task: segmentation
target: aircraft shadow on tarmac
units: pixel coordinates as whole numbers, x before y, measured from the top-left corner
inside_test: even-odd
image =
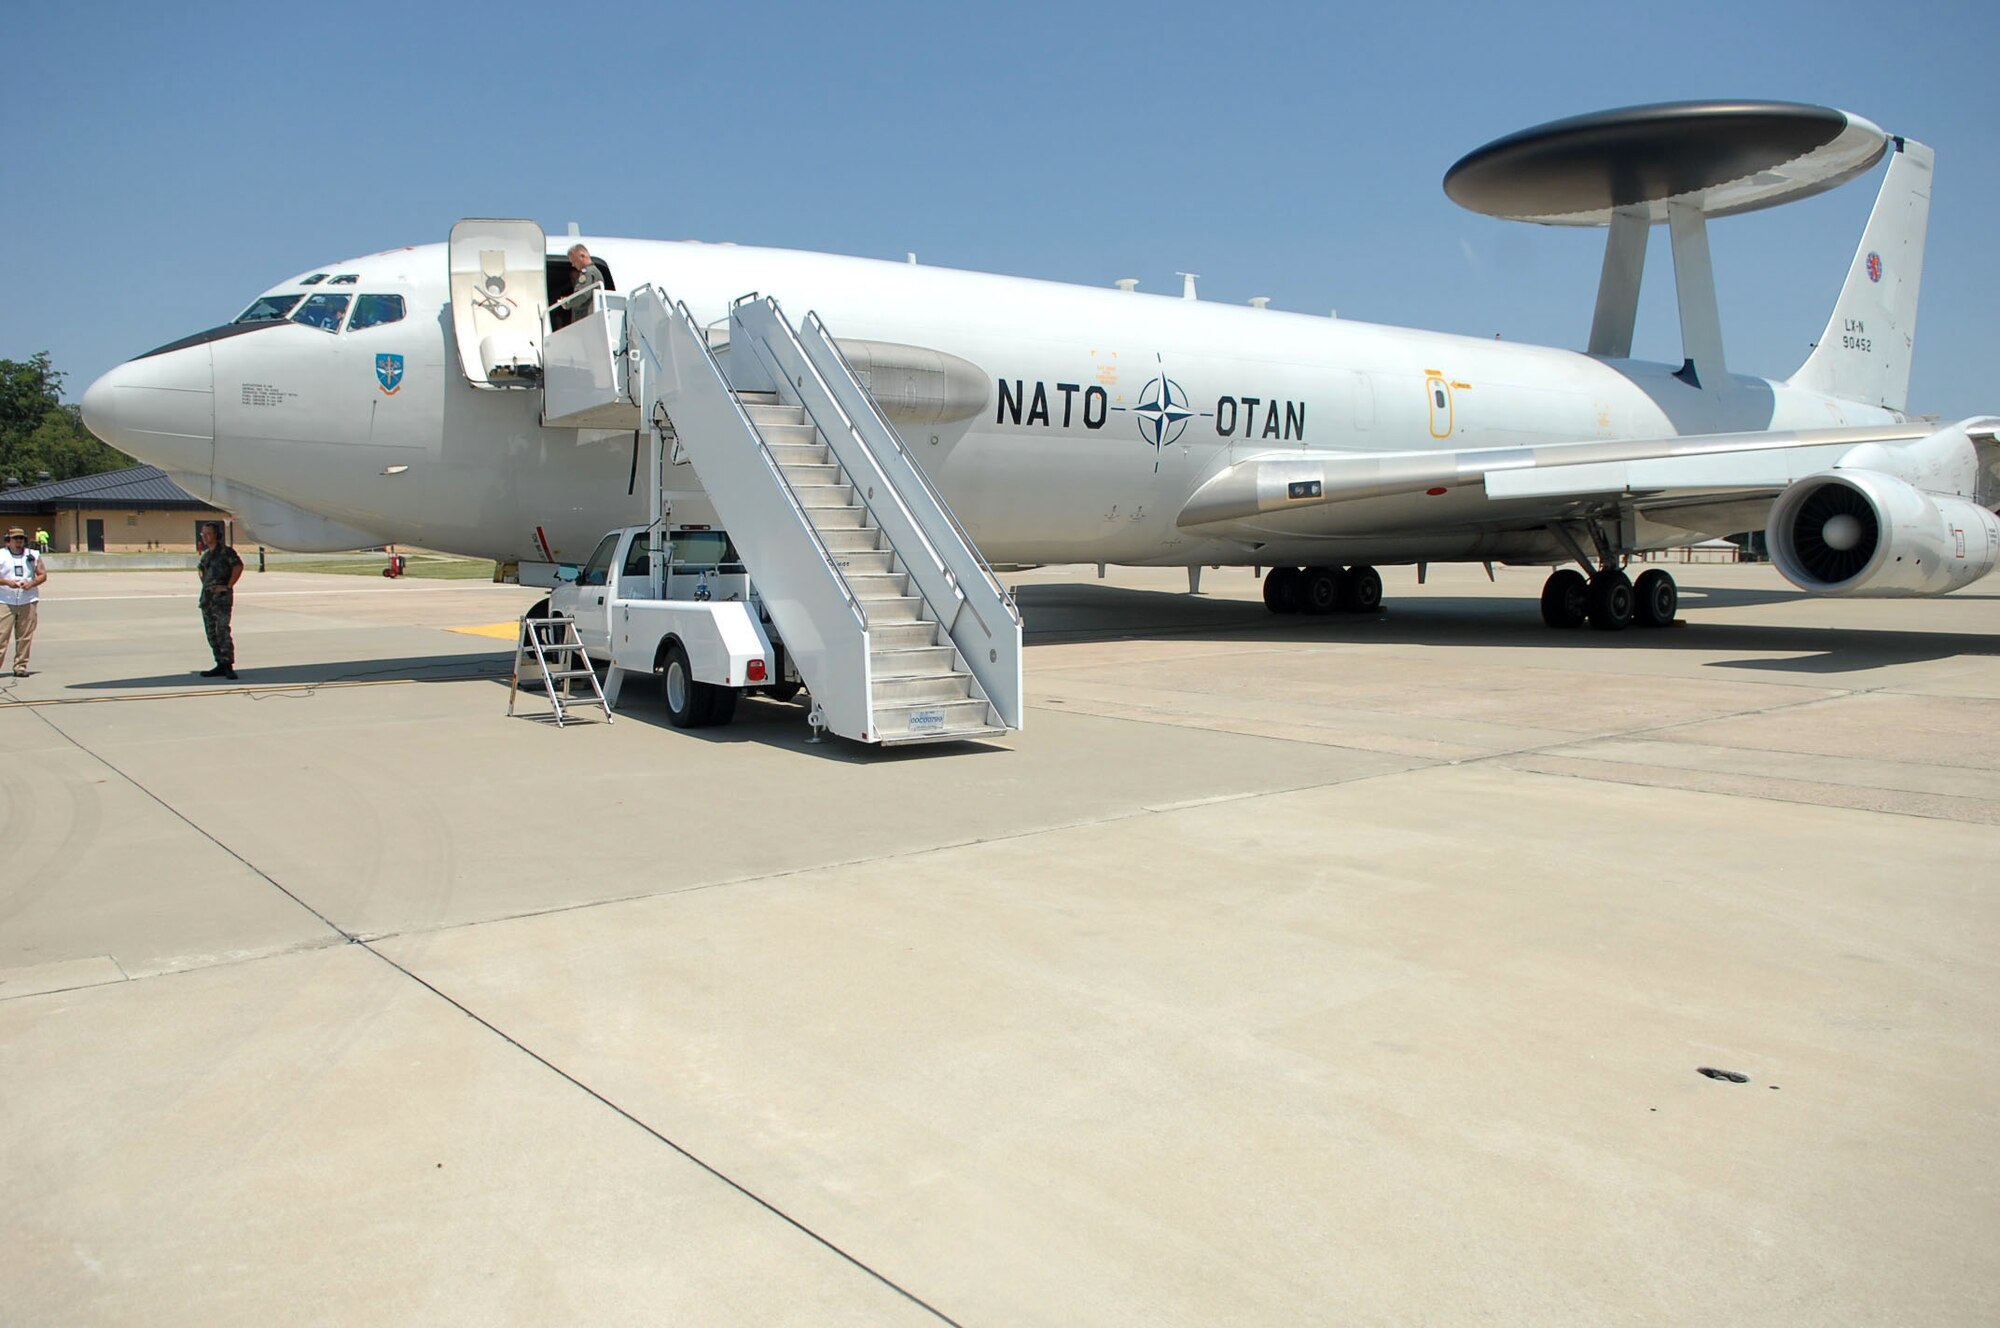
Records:
[[[1773,658],[1712,660],[1707,667],[1833,675],[1922,660],[2000,653],[2000,639],[1978,633],[1914,633],[1883,630],[1703,622],[1702,610],[1798,602],[1812,597],[1784,592],[1685,590],[1679,626],[1663,630],[1630,629],[1611,633],[1551,630],[1542,623],[1536,599],[1414,594],[1391,600],[1376,614],[1314,616],[1273,615],[1257,601],[1135,589],[1086,582],[1019,587],[1016,591],[1028,645],[1158,638],[1233,640],[1278,637],[1305,642],[1343,642],[1508,648],[1600,650],[1689,650],[1771,654]]]

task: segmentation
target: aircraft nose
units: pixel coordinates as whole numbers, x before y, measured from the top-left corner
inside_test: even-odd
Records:
[[[80,408],[87,427],[102,440],[137,458],[166,470],[198,497],[204,497],[213,463],[214,419],[211,352],[207,344],[149,354],[115,367],[93,383],[85,392]]]

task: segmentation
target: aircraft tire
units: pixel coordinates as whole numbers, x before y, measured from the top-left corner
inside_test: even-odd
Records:
[[[1553,572],[1547,580],[1541,594],[1541,613],[1546,626],[1557,629],[1572,629],[1582,627],[1588,616],[1588,582],[1581,573],[1568,567]]]
[[[1671,575],[1663,570],[1655,568],[1642,573],[1635,583],[1635,599],[1634,622],[1636,626],[1654,628],[1671,626],[1676,617],[1678,601],[1677,585]]]
[[[1299,584],[1299,597],[1300,612],[1309,615],[1322,615],[1332,612],[1341,605],[1345,594],[1344,587],[1345,575],[1339,568],[1319,566],[1302,569]]]
[[[1589,624],[1593,630],[1609,632],[1622,630],[1631,625],[1634,617],[1634,597],[1632,582],[1622,571],[1606,570],[1591,578],[1588,583],[1587,610]]]
[[[1300,611],[1300,569],[1292,567],[1274,567],[1265,575],[1263,587],[1263,599],[1268,610],[1275,614],[1292,614]]]
[[[1381,578],[1374,567],[1363,565],[1350,568],[1341,577],[1339,609],[1348,613],[1371,613],[1381,608],[1383,596]]]
[[[696,728],[709,724],[710,700],[705,687],[693,679],[690,663],[683,647],[677,641],[668,645],[660,676],[660,692],[670,723],[676,728]]]

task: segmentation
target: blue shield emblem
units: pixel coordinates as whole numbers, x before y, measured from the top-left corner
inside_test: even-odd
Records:
[[[375,372],[382,390],[386,394],[394,394],[399,388],[404,375],[404,357],[400,354],[378,354],[375,358]]]

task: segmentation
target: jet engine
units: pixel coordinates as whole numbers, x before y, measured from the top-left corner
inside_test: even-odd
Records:
[[[2000,560],[2000,517],[1966,498],[1923,491],[1904,479],[1878,470],[1837,468],[1802,478],[1785,489],[1773,503],[1766,533],[1772,560],[1786,580],[1811,593],[1825,596],[1908,597],[1940,595],[1967,585],[1991,572]]]

